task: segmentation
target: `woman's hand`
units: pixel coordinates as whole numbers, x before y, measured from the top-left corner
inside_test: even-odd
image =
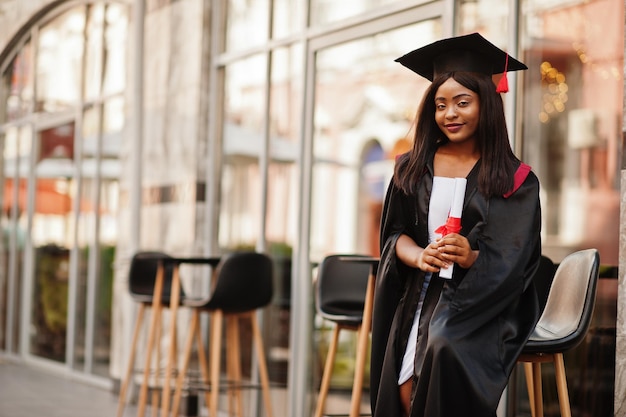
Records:
[[[438,272],[442,268],[446,268],[452,263],[446,259],[444,255],[440,250],[437,242],[433,242],[426,247],[418,251],[416,261],[417,268],[425,272]]]
[[[437,240],[435,243],[437,251],[441,254],[442,259],[450,263],[455,263],[466,270],[471,267],[477,259],[479,252],[478,250],[472,250],[466,237],[456,233],[451,233]]]
[[[396,245],[396,253],[399,259],[405,264],[413,268],[418,268],[423,271],[428,272],[437,272],[441,269],[451,265],[451,262],[445,259],[443,253],[440,252],[438,243],[434,242],[423,248],[419,247],[408,235],[401,235],[398,239]]]

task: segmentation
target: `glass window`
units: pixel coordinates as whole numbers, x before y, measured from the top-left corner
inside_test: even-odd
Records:
[[[266,224],[268,241],[291,247],[295,242],[297,231],[295,221],[296,212],[295,207],[297,200],[295,196],[297,179],[295,166],[295,162],[298,158],[298,145],[301,135],[301,105],[303,98],[301,89],[302,81],[302,50],[301,45],[288,48],[281,48],[274,51],[272,57],[270,96],[270,120],[269,124],[270,138],[270,171],[268,180],[267,215]]]
[[[2,332],[0,336],[0,347],[17,354],[20,330],[21,291],[20,278],[22,273],[23,259],[26,231],[26,213],[25,208],[26,194],[25,179],[19,178],[20,164],[27,164],[22,152],[26,147],[20,147],[20,141],[30,141],[30,129],[11,127],[6,130],[4,137],[4,186],[2,218],[3,236],[3,253],[5,273],[2,288],[2,306],[0,313]]]
[[[299,141],[301,134],[301,109],[303,97],[302,89],[303,57],[302,45],[298,44],[292,47],[275,49],[272,53],[272,61],[270,95],[270,120],[271,150],[273,158],[293,160],[297,158],[297,148],[295,144]]]
[[[298,167],[295,163],[298,159],[298,145],[301,137],[302,73],[302,48],[299,44],[288,48],[280,48],[272,52],[272,60],[270,94],[270,158],[267,183],[266,237],[268,251],[274,259],[275,271],[274,298],[264,317],[266,321],[266,345],[270,351],[268,365],[272,382],[283,386],[287,384],[291,298],[291,285],[292,251],[297,238]],[[272,329],[281,329],[278,331],[268,331]]]
[[[67,110],[78,104],[80,96],[80,85],[77,81],[82,79],[82,64],[85,21],[85,7],[77,7],[66,12],[42,28],[39,35],[36,77],[37,87],[36,111],[49,112]]]
[[[310,255],[311,262],[318,262],[331,253],[358,253],[378,256],[379,227],[384,191],[393,171],[393,162],[397,153],[406,151],[413,120],[423,93],[429,82],[394,61],[399,56],[441,37],[441,21],[437,19],[422,22],[409,26],[320,50],[316,56],[315,102],[313,136],[314,158],[312,175]],[[342,363],[341,368],[335,368],[331,380],[331,398],[347,400],[340,392],[349,392],[353,382],[355,334],[343,336],[339,342],[336,363]],[[313,358],[323,360],[327,350],[329,333],[322,319],[316,315]],[[345,410],[345,406],[334,406],[329,402],[325,411],[331,414]],[[321,369],[323,361],[315,364]]]
[[[401,2],[403,0],[345,0],[341,1],[331,0],[311,0],[310,9],[310,26],[323,25],[362,14],[389,4]],[[422,0],[413,2],[413,4],[418,4],[425,3],[428,1]]]
[[[33,46],[26,37],[2,76],[0,114],[0,123],[13,122],[11,126],[0,126],[6,142],[4,152],[5,190],[3,223],[6,231],[2,254],[7,256],[6,282],[0,282],[0,301],[0,315],[9,326],[6,332],[0,326],[0,340],[11,351],[17,352],[20,319],[19,292],[25,244],[32,243],[33,259],[32,289],[32,303],[28,349],[33,355],[61,362],[67,358],[69,339],[76,354],[71,360],[73,368],[103,376],[109,376],[113,247],[117,242],[117,224],[120,135],[124,127],[124,101],[126,41],[129,8],[125,5],[100,3],[61,9],[63,13],[46,16],[43,24],[32,28],[36,41]],[[34,143],[28,117],[36,112],[56,113],[54,119],[50,116],[35,119],[37,135]],[[81,166],[76,170],[74,146],[76,136],[81,140],[81,155],[75,155]],[[76,277],[75,298],[70,299],[69,276]],[[82,92],[94,103],[87,103],[83,111],[79,108]],[[70,311],[75,313],[74,328],[68,328]],[[71,253],[78,253],[77,262],[70,262]],[[36,166],[31,173],[31,160]]]
[[[247,247],[254,248],[258,241],[261,223],[262,181],[258,160],[265,145],[264,129],[265,123],[266,79],[267,57],[263,55],[257,55],[228,66],[225,71],[225,78],[223,142],[224,166],[223,170],[219,230],[219,241],[221,247],[230,249]]]
[[[105,53],[103,92],[105,94],[123,92],[126,84],[126,46],[128,34],[128,7],[120,4],[110,4],[106,6]]]
[[[227,0],[227,7],[226,48],[229,51],[241,50],[247,48],[262,45],[269,39],[269,0]]]
[[[459,34],[465,34],[477,32],[498,46],[506,50],[507,48],[501,42],[507,39],[509,32],[509,2],[498,0],[458,0],[457,17]]]
[[[85,98],[88,100],[93,99],[99,95],[102,81],[103,63],[104,56],[103,53],[104,9],[104,4],[96,4],[88,8],[86,48],[85,49]]]
[[[31,332],[31,353],[60,362],[65,362],[66,336],[67,330],[71,235],[68,219],[72,210],[71,179],[71,170],[74,151],[74,122],[40,131],[38,135],[39,145],[39,155],[37,159],[34,198],[34,211],[31,235],[35,257],[35,269],[33,297],[33,313],[31,317],[31,325],[35,331]]]
[[[524,117],[523,130],[524,158],[539,176],[543,192],[542,196],[544,252],[558,261],[566,254],[580,248],[595,247],[599,249],[603,265],[618,265],[619,229],[619,170],[623,97],[623,2],[612,0],[600,2],[581,2],[573,5],[570,1],[527,1],[523,2],[523,59],[530,69],[524,76]]]
[[[303,16],[306,0],[274,0],[273,3],[272,38],[279,38],[293,34],[303,29],[302,26],[304,23]]]
[[[32,51],[30,42],[24,46],[13,60],[3,77],[2,83],[3,97],[5,98],[0,106],[0,122],[8,121],[12,121],[24,116],[32,109],[33,90]]]
[[[374,246],[362,237],[378,238],[378,231],[363,232],[376,222],[359,215],[367,212],[366,196],[360,192],[366,181],[388,181],[393,169],[394,147],[411,137],[409,132],[421,98],[429,82],[396,63],[395,59],[411,50],[440,38],[441,30],[440,20],[432,20],[322,50],[317,54],[314,120],[314,154],[311,238],[312,259],[319,260],[328,252],[368,251]],[[380,161],[369,160],[367,170],[363,167],[368,148],[377,144],[385,151],[379,153],[384,159]],[[382,195],[378,193],[378,204],[382,203]]]
[[[523,159],[532,166],[540,179],[543,225],[543,251],[557,263],[574,250],[593,247],[600,251],[601,269],[598,285],[596,306],[587,337],[580,346],[565,355],[565,365],[572,384],[569,389],[578,394],[570,398],[573,415],[614,416],[615,338],[618,284],[616,266],[619,261],[621,132],[623,109],[624,2],[616,0],[586,2],[525,0],[521,4],[521,44],[524,53],[523,60],[530,68],[523,76],[523,104],[522,143]],[[558,408],[558,398],[554,390],[546,390],[543,395],[547,409]],[[523,380],[518,376],[518,396],[524,398]]]

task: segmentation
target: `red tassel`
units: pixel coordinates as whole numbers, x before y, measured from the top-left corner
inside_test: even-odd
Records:
[[[505,93],[509,91],[508,80],[507,76],[508,64],[508,54],[506,54],[506,58],[504,71],[502,76],[497,86],[496,91],[496,92],[501,93]]]
[[[507,77],[507,73],[505,72],[501,78],[496,89],[496,92],[501,93],[505,93],[509,91],[508,81]]]

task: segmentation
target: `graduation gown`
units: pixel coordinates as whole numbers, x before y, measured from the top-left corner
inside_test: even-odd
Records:
[[[428,287],[422,309],[417,340],[407,341],[424,279],[424,272],[407,266],[397,259],[394,246],[400,234],[408,234],[421,248],[428,245],[428,212],[433,176],[432,160],[421,179],[416,195],[406,195],[391,183],[387,191],[381,226],[381,257],[377,275],[373,316],[370,380],[372,413],[373,417],[390,417],[403,416],[397,382],[403,355],[408,343],[417,343],[410,417],[494,417],[499,400],[520,352],[538,320],[539,308],[532,277],[541,256],[539,182],[528,166],[521,164],[515,177],[515,188],[505,196],[486,198],[478,191],[477,179],[480,160],[468,175],[460,234],[466,236],[472,248],[480,251],[475,263],[468,270],[455,265],[452,280],[443,279],[434,274]]]

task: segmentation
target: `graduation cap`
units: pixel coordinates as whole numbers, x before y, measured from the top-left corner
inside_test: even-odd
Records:
[[[512,57],[477,33],[444,39],[414,50],[394,60],[431,81],[439,74],[454,71],[463,71],[483,73],[489,75],[504,73],[497,87],[497,92],[508,92],[507,71],[515,71],[529,69],[526,65]]]

